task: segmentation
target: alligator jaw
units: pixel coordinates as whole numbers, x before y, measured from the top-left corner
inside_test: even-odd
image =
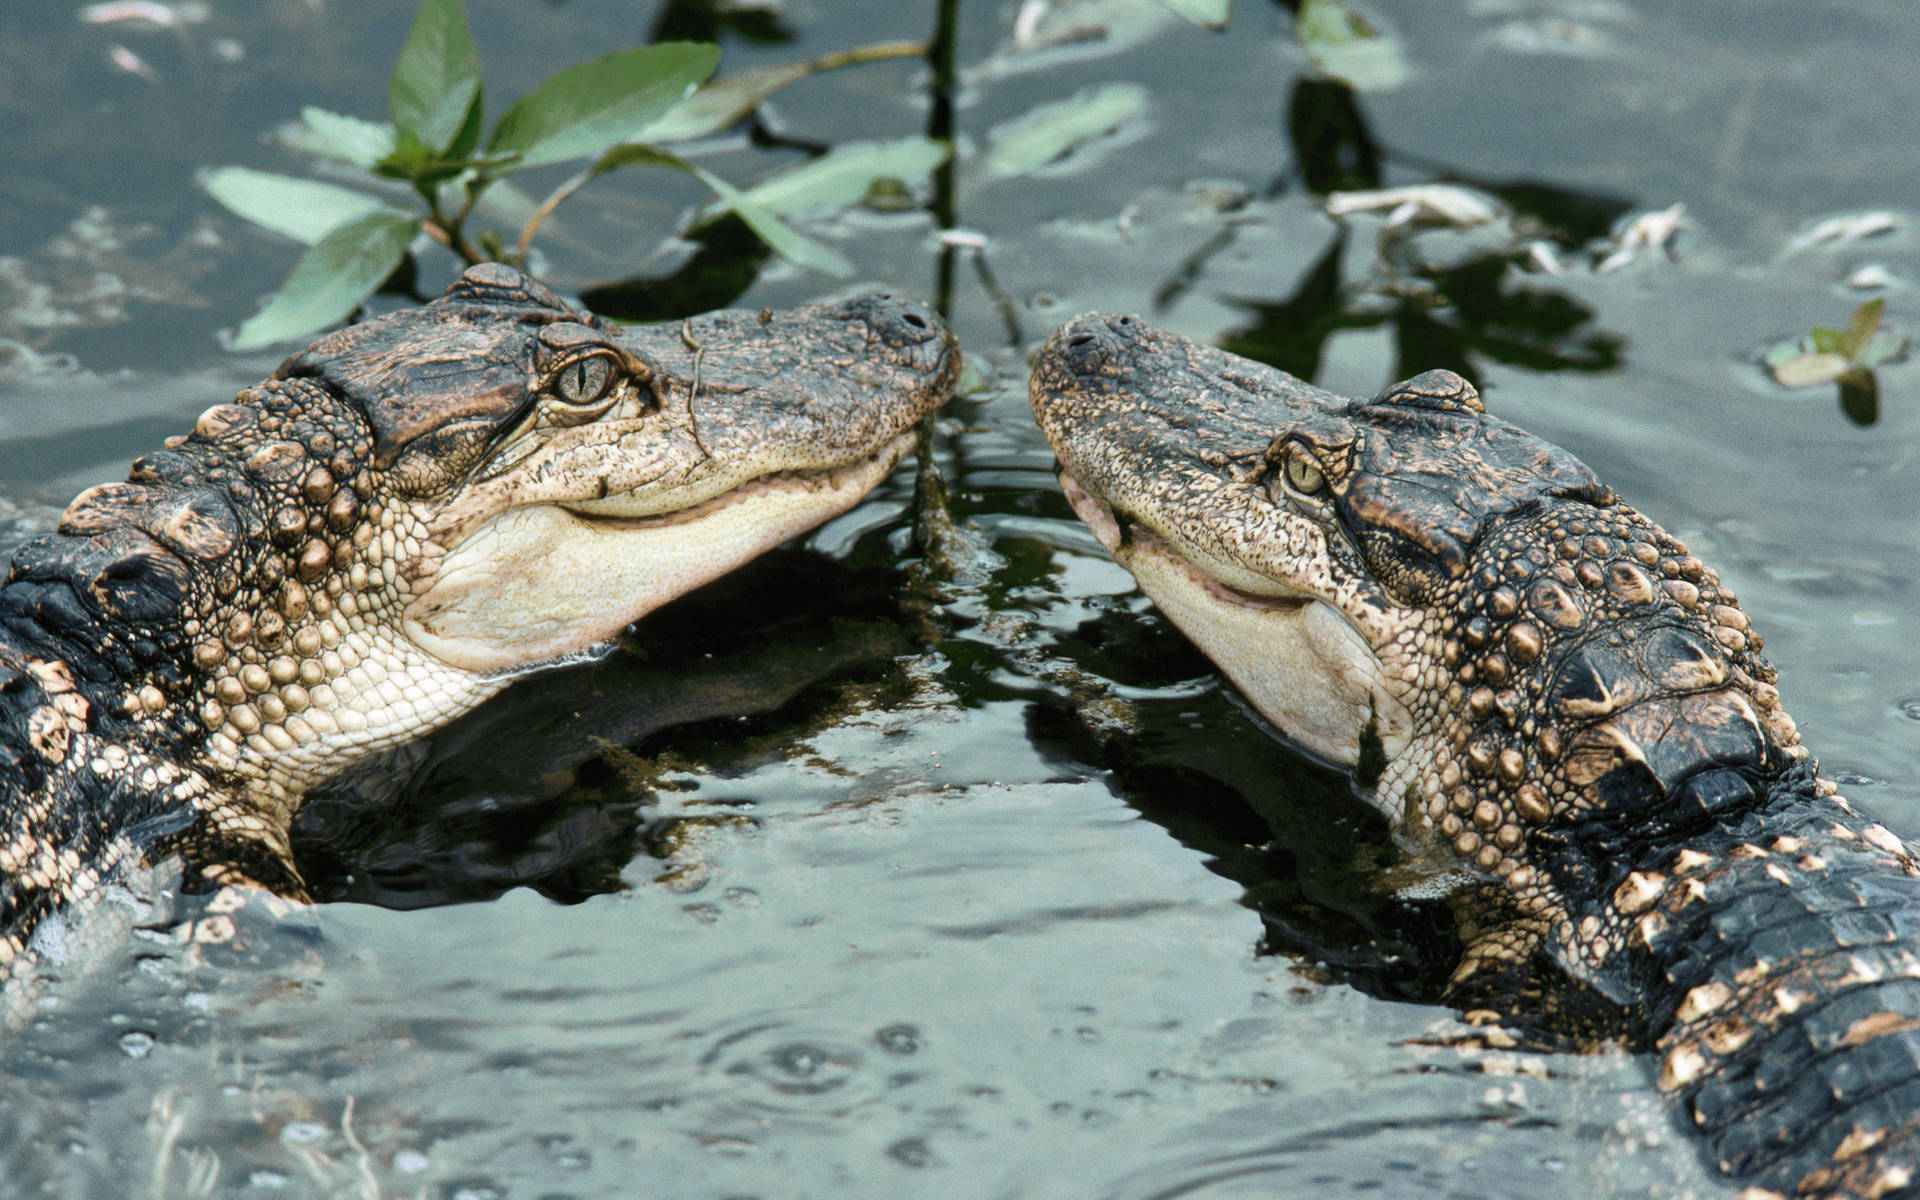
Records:
[[[1196,562],[1203,552],[1181,547],[1143,521],[1123,521],[1108,504],[1064,470],[1060,476],[1063,492],[1077,514],[1121,565],[1128,569],[1163,613],[1226,673],[1256,707],[1303,748],[1321,758],[1350,768],[1359,762],[1363,732],[1373,730],[1390,757],[1405,747],[1412,721],[1381,685],[1382,663],[1340,611],[1311,595],[1210,556]]]
[[[899,435],[871,456],[833,469],[762,476],[675,512],[643,517],[619,515],[620,498],[512,509],[478,528],[444,559],[434,586],[407,607],[404,628],[413,642],[448,665],[487,676],[519,672],[590,653],[653,609],[740,566],[761,553],[850,509],[891,472],[918,440],[915,430]]]

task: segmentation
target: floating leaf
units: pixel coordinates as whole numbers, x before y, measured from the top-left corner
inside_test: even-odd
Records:
[[[214,199],[242,218],[311,246],[342,225],[386,208],[385,202],[375,196],[330,184],[238,167],[225,167],[207,173],[200,181],[202,188]]]
[[[1802,388],[1832,382],[1848,372],[1854,366],[1844,354],[1827,351],[1810,351],[1796,354],[1770,366],[1773,376],[1781,385],[1791,388]]]
[[[1229,20],[1231,9],[1231,0],[1159,0],[1163,5],[1197,25],[1212,28],[1223,28]]]
[[[473,147],[455,148],[456,141],[472,126],[471,136],[477,140],[481,83],[477,50],[460,0],[423,0],[397,61],[388,91],[392,120],[403,142],[409,134],[434,155],[465,156]]]
[[[790,260],[843,278],[853,273],[852,263],[832,248],[803,235],[783,223],[770,211],[724,180],[676,155],[645,145],[631,144],[616,147],[595,163],[590,173],[594,176],[625,165],[656,165],[669,166],[695,176],[716,193],[724,209],[734,213],[777,253]]]
[[[849,143],[835,148],[828,154],[756,185],[745,192],[746,199],[775,215],[785,215],[810,209],[844,207],[862,201],[876,180],[895,179],[912,182],[923,178],[949,156],[947,143],[921,137],[883,143]]]
[[[991,145],[986,163],[991,174],[998,176],[1026,174],[1052,162],[1089,140],[1111,132],[1136,115],[1145,105],[1146,91],[1133,84],[1111,84],[1077,94],[1069,100],[1045,104],[996,128],[990,135]]]
[[[1407,69],[1397,43],[1340,0],[1304,0],[1297,11],[1294,36],[1319,71],[1344,82],[1361,91],[1385,91],[1399,86],[1407,78]]]
[[[856,64],[894,58],[924,56],[927,47],[920,42],[897,42],[877,44],[828,55],[804,63],[784,64],[736,72],[708,82],[630,140],[653,143],[689,140],[717,132],[744,118],[772,94],[815,73]]]
[[[301,122],[284,127],[280,135],[282,141],[300,152],[369,169],[394,152],[396,143],[395,127],[388,123],[366,121],[311,106],[302,108]]]
[[[1879,329],[1884,309],[1884,298],[1874,298],[1860,304],[1851,315],[1847,327],[1842,336],[1841,352],[1857,361]]]
[[[340,226],[324,237],[305,254],[265,307],[241,325],[233,341],[234,349],[251,349],[313,332],[347,316],[400,265],[421,226],[420,218],[380,210]]]
[[[510,107],[501,118],[488,145],[488,155],[520,154],[519,162],[496,173],[598,155],[638,135],[686,97],[691,89],[710,75],[718,60],[719,48],[707,43],[661,43],[617,52],[556,73]]]
[[[1864,347],[1853,357],[1858,366],[1871,369],[1901,357],[1909,344],[1905,337],[1887,330],[1877,331]]]

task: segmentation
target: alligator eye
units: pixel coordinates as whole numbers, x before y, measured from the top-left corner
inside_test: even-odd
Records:
[[[1302,454],[1294,453],[1286,456],[1284,465],[1286,480],[1290,487],[1304,495],[1313,495],[1326,487],[1325,475],[1321,469]]]
[[[548,388],[557,398],[570,405],[585,407],[596,404],[606,397],[614,383],[616,375],[611,357],[606,354],[589,354],[567,363],[551,378]]]

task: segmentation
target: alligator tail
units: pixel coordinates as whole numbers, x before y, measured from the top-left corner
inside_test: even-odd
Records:
[[[1662,1059],[1658,1084],[1702,1136],[1722,1171],[1780,1196],[1878,1197],[1920,1195],[1920,950],[1920,860],[1889,831],[1856,815],[1840,797],[1808,797],[1805,786],[1779,780],[1777,801],[1643,864],[1613,889],[1613,911],[1634,923],[1628,942],[1649,952],[1654,974],[1648,994],[1663,999],[1648,1017]]]

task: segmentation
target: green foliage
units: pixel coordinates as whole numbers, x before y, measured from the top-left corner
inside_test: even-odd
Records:
[[[992,130],[986,167],[995,176],[1028,174],[1061,158],[1080,145],[1115,130],[1133,118],[1145,105],[1146,91],[1134,84],[1110,84],[1080,92],[1070,99],[1042,105]]]
[[[501,118],[488,143],[489,156],[517,156],[501,170],[517,170],[601,155],[612,147],[647,130],[711,74],[718,61],[718,47],[709,44],[671,43],[620,51],[558,72],[511,106]]]
[[[242,324],[234,339],[235,349],[252,349],[311,332],[346,317],[400,265],[419,230],[419,218],[387,211],[376,211],[337,227],[318,241],[296,265],[285,284],[261,311]]]
[[[469,264],[491,258],[524,263],[533,235],[559,204],[594,178],[635,164],[672,167],[704,182],[718,198],[700,219],[734,213],[777,253],[797,263],[837,275],[853,273],[845,256],[783,223],[783,214],[855,203],[877,183],[918,180],[946,157],[946,145],[919,139],[879,146],[849,146],[744,191],[658,144],[706,136],[744,118],[768,95],[817,71],[887,58],[922,55],[923,45],[899,43],[857,48],[810,62],[765,68],[711,81],[719,49],[706,43],[666,43],[630,48],[563,69],[508,106],[487,132],[478,52],[460,0],[423,0],[395,64],[389,88],[389,121],[382,123],[307,106],[281,139],[300,153],[345,164],[408,186],[423,210],[410,212],[386,195],[239,167],[213,169],[200,182],[211,197],[240,216],[311,246],[267,305],[238,330],[235,347],[250,348],[311,333],[350,314],[404,263],[410,250],[438,242]],[[564,163],[585,164],[537,203],[506,181],[510,175]],[[468,234],[467,221],[477,215],[521,221],[517,241],[491,228]]]
[[[1763,362],[1779,384],[1791,388],[1801,388],[1836,382],[1846,385],[1871,387],[1873,369],[1902,355],[1907,347],[1906,337],[1881,327],[1885,300],[1876,297],[1857,306],[1843,329],[1816,327],[1806,337],[1778,342],[1763,355]]]

